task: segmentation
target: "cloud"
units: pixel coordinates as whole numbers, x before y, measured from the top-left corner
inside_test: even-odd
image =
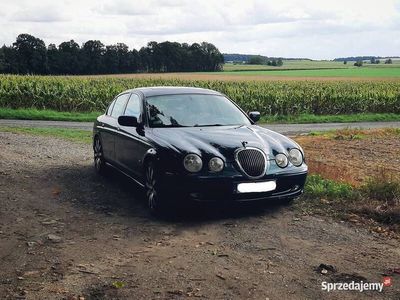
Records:
[[[40,23],[59,22],[67,21],[71,19],[71,17],[61,9],[55,6],[42,6],[38,5],[40,6],[29,7],[18,10],[13,14],[11,15],[10,19],[11,21],[26,22],[36,22]]]
[[[105,45],[123,41],[131,47],[139,48],[152,40],[160,41],[171,40],[190,43],[204,41],[212,42],[224,52],[237,52],[281,56],[320,58],[330,58],[365,53],[380,55],[394,54],[400,43],[400,2],[392,0],[380,0],[378,5],[373,0],[328,0],[324,1],[310,0],[219,0],[151,0],[147,1],[127,0],[61,0],[57,1],[47,0],[12,0],[2,4],[0,23],[0,43],[11,44],[19,33],[24,32],[31,33],[45,40],[46,43],[57,43],[74,38],[79,44],[89,39],[100,39]]]
[[[141,4],[135,3],[134,1],[126,0],[115,0],[113,1],[108,1],[99,5],[95,5],[94,9],[92,10],[102,15],[122,15],[133,16],[150,15],[154,13],[154,9],[150,7],[147,1]]]

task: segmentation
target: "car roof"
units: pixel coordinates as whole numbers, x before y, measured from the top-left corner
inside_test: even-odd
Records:
[[[187,87],[167,86],[160,86],[156,87],[145,87],[137,88],[126,91],[122,93],[131,92],[140,92],[146,97],[156,96],[163,95],[186,94],[199,94],[218,95],[222,95],[222,94],[216,91],[207,89],[191,87]]]

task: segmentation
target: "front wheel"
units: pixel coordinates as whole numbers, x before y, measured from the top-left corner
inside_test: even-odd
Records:
[[[93,148],[94,152],[94,164],[96,172],[102,175],[104,175],[106,172],[106,166],[107,168],[104,158],[102,144],[99,137],[97,136],[95,139]]]
[[[165,213],[166,205],[166,200],[163,192],[160,186],[159,174],[154,162],[149,162],[146,167],[146,174],[145,182],[146,196],[148,207],[151,213],[155,215],[160,215],[161,213]]]

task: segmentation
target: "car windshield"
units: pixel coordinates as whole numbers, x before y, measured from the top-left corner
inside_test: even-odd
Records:
[[[178,95],[170,95],[154,96],[146,98],[150,127],[190,127],[215,126],[238,125],[249,125],[250,121],[233,103],[224,96],[199,94],[180,94]]]

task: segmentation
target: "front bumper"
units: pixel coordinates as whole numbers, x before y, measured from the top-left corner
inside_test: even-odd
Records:
[[[294,198],[300,196],[303,192],[307,174],[306,170],[305,172],[293,173],[274,175],[269,175],[257,180],[253,180],[243,177],[245,176],[223,177],[191,176],[189,177],[181,176],[183,177],[169,176],[166,178],[164,186],[169,196],[182,196],[191,200],[204,202],[209,201],[221,202],[224,201],[251,201],[271,199],[281,199]],[[256,182],[269,181],[276,180],[276,189],[270,192],[240,193],[237,190],[237,184],[247,182]]]

